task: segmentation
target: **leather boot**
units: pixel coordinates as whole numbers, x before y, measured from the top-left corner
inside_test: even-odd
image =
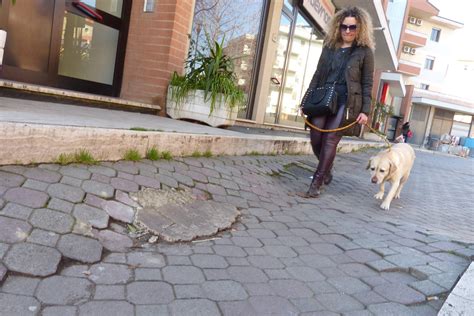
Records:
[[[333,178],[332,169],[332,164],[329,170],[325,176],[324,179],[324,183],[325,185],[329,185],[331,182]]]
[[[310,198],[315,198],[319,197],[321,193],[320,190],[324,180],[324,175],[318,171],[317,170],[313,176],[312,182],[308,191],[305,197]]]

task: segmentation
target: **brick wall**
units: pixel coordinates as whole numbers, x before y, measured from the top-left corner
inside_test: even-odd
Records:
[[[143,13],[144,0],[133,1],[127,45],[121,94],[121,98],[147,103],[159,104],[165,110],[165,100],[168,83],[172,73],[176,71],[182,73],[184,69],[184,61],[186,57],[189,43],[188,36],[191,26],[194,8],[194,0],[155,0],[155,10],[151,13]],[[164,110],[160,114],[164,115]]]

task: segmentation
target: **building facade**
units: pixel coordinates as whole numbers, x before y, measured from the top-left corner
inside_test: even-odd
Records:
[[[379,100],[392,106],[392,114],[380,128],[391,139],[400,134],[401,125],[409,120],[413,136],[408,142],[422,146],[430,146],[440,140],[443,135],[449,135],[457,137],[474,137],[473,119],[474,109],[474,102],[456,96],[457,91],[450,86],[466,85],[469,72],[469,61],[456,61],[456,53],[455,32],[463,27],[462,23],[448,19],[439,15],[439,10],[427,0],[392,0],[387,3],[387,14],[390,30],[397,48],[398,68],[395,74],[383,73],[382,76],[400,76],[407,94],[403,97],[393,96],[383,88],[384,83],[382,79],[376,95]]]
[[[375,28],[376,49],[375,53],[376,67],[373,95],[375,100],[396,105],[400,108],[398,121],[411,108],[403,103],[409,91],[403,81],[405,64],[398,60],[401,53],[394,42],[406,40],[405,23],[400,24],[399,36],[392,36],[393,31],[387,22],[386,15],[393,1],[382,0],[143,0],[38,0],[32,5],[23,1],[12,2],[3,0],[0,9],[0,28],[8,32],[2,69],[0,73],[1,79],[55,87],[117,97],[166,107],[166,96],[168,84],[173,72],[183,73],[185,60],[210,39],[222,41],[225,52],[234,58],[238,83],[246,94],[246,102],[239,112],[240,123],[303,128],[302,118],[298,114],[299,103],[316,68],[328,22],[338,8],[353,5],[364,7],[372,17]],[[408,60],[408,66],[416,62]],[[385,125],[394,124],[389,120]],[[399,18],[403,22],[406,17]]]

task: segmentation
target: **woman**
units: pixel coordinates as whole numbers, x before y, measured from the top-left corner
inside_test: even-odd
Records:
[[[405,122],[402,126],[402,134],[404,138],[404,140],[405,144],[408,140],[408,138],[412,136],[411,135],[409,136],[409,132],[411,132],[410,129],[410,124],[409,122]]]
[[[343,135],[359,136],[360,126],[367,123],[368,115],[370,111],[372,86],[373,82],[374,60],[373,51],[375,47],[373,35],[373,29],[371,19],[366,11],[357,7],[349,7],[338,11],[332,19],[323,45],[323,49],[317,67],[302,103],[302,105],[313,89],[337,81],[336,88],[338,95],[338,112],[334,115],[309,117],[308,122],[322,129],[332,129],[343,126],[355,121],[359,124],[340,132],[323,133],[311,128],[310,135],[312,148],[319,161],[318,165],[308,192],[303,196],[308,197],[318,197],[323,183],[327,185],[331,182],[332,178],[331,170],[336,153],[337,146]]]

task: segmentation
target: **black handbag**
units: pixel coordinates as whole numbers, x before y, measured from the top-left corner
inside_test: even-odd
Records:
[[[301,107],[303,114],[309,117],[319,116],[334,115],[337,113],[338,109],[337,99],[338,97],[336,89],[337,80],[332,83],[319,87],[310,90],[308,96],[304,98]],[[350,59],[352,52],[352,48],[351,51],[341,67],[338,74],[336,78],[340,78],[340,77],[345,69],[348,61]]]
[[[331,84],[327,84],[323,87],[319,87],[311,90],[306,101],[302,105],[302,110],[304,114],[310,117],[318,116],[333,115],[337,113],[337,93],[335,90],[335,83]]]

